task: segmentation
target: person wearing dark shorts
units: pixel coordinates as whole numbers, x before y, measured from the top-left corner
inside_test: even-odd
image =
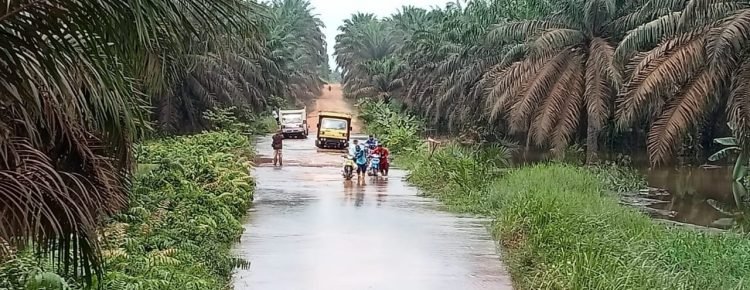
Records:
[[[282,161],[282,151],[283,135],[280,129],[272,136],[272,147],[274,151],[274,159],[273,157],[274,166],[278,166],[276,165],[282,166],[283,162]]]
[[[354,160],[357,165],[357,170],[358,178],[362,177],[366,173],[367,169],[367,157],[364,149],[360,146],[356,146],[355,151]]]

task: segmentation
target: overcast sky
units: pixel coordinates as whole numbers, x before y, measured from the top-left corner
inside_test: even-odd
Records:
[[[338,27],[353,14],[358,12],[369,13],[373,13],[380,18],[391,15],[403,6],[409,5],[422,8],[429,8],[433,6],[442,6],[450,0],[310,0],[315,12],[326,25],[324,31],[328,46],[329,62],[332,69],[334,69],[336,65],[332,56],[335,37],[338,33]]]

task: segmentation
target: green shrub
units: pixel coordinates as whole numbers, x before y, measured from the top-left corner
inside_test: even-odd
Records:
[[[47,271],[52,268],[52,263],[48,260],[40,260],[34,256],[30,250],[25,251],[5,256],[6,260],[0,263],[0,289],[25,289],[29,290],[42,289],[56,290],[81,289],[77,282],[71,279],[66,279],[55,273]]]
[[[127,211],[117,215],[102,228],[104,272],[102,279],[96,278],[91,288],[112,289],[146,289],[161,290],[184,289],[227,289],[232,270],[239,266],[245,267],[249,263],[230,254],[230,248],[241,236],[243,229],[240,219],[251,205],[254,183],[249,172],[253,152],[247,137],[238,131],[226,131],[170,138],[148,142],[136,147],[139,166],[133,181]],[[29,251],[15,254],[0,264],[0,289],[81,289],[76,280],[66,279],[48,271],[51,267],[49,261],[39,260]]]
[[[272,116],[265,114],[258,115],[250,110],[242,110],[233,106],[226,108],[214,108],[203,113],[203,118],[211,124],[211,129],[215,130],[224,131],[240,132],[248,134],[263,134],[272,132],[276,130],[277,126],[276,120]]]
[[[101,284],[106,289],[127,289],[133,285],[143,289],[225,289],[233,267],[247,264],[229,254],[231,246],[240,236],[243,230],[239,221],[251,204],[254,184],[249,174],[250,159],[253,153],[247,137],[238,132],[214,132],[191,136],[172,138],[148,143],[138,147],[138,162],[157,165],[134,180],[128,211],[117,216],[104,230],[108,246],[105,250],[106,264],[106,274]]]
[[[423,123],[415,117],[410,115],[404,114],[398,111],[393,104],[386,104],[382,101],[364,100],[359,102],[360,117],[367,126],[367,131],[371,134],[376,135],[392,152],[405,152],[416,149],[422,142],[419,135],[423,127]]]
[[[508,170],[509,163],[512,153],[510,149],[499,145],[473,146],[462,146],[458,144],[451,143],[431,153],[423,147],[413,151],[399,160],[400,164],[409,170],[407,180],[423,189],[427,194],[436,195],[444,201],[449,207],[459,211],[470,211],[476,208],[476,203],[484,203],[483,198],[486,194],[487,184]]]

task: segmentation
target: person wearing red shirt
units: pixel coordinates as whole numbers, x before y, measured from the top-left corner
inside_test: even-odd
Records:
[[[389,167],[389,150],[382,145],[382,143],[379,143],[376,148],[373,152],[373,154],[379,154],[380,156],[380,171],[383,176],[387,176],[388,175]]]

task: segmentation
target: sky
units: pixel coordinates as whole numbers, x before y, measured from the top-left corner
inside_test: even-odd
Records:
[[[332,55],[335,42],[335,37],[338,33],[338,27],[343,24],[343,21],[351,17],[352,14],[359,12],[368,13],[372,13],[380,18],[389,16],[394,13],[403,6],[413,6],[421,8],[429,8],[435,6],[443,6],[450,0],[310,0],[315,12],[325,24],[324,32],[326,36],[326,41],[328,46],[329,62],[331,68],[335,69],[336,65]]]

